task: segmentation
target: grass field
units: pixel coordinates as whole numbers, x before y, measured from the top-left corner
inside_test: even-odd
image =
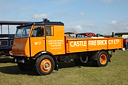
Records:
[[[60,71],[53,71],[52,74],[45,76],[38,76],[35,70],[30,71],[28,72],[24,72],[20,71],[15,63],[10,63],[10,59],[6,58],[0,58],[0,85],[128,85],[128,51],[116,51],[111,59],[111,60],[106,67],[92,67],[91,63],[85,66],[74,66],[76,65],[72,62],[73,63],[63,63],[59,64],[60,69],[58,70]]]

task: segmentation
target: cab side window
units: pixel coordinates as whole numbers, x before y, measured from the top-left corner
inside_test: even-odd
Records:
[[[46,26],[46,36],[51,36],[51,26]]]
[[[44,35],[44,28],[42,27],[34,27],[32,35],[32,37],[43,37]]]

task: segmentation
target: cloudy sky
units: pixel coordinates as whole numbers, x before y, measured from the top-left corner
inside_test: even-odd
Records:
[[[51,21],[62,21],[65,25],[65,31],[72,31],[77,33],[80,32],[91,32],[105,34],[111,34],[111,32],[128,32],[128,0],[0,0],[0,21],[41,21],[43,17],[44,18],[48,18]],[[15,33],[15,27],[13,27],[9,30],[11,30],[11,33]],[[4,28],[3,33],[7,33],[7,32]]]

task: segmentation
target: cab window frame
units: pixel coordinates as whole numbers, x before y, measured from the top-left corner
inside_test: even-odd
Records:
[[[36,25],[32,27],[31,37],[34,37],[32,38],[37,37],[45,37],[45,26],[40,25]],[[43,27],[43,36],[32,36],[33,34],[34,28],[36,27]]]
[[[30,33],[31,33],[31,30],[32,26],[25,26],[21,27],[17,27],[15,36],[13,37],[16,38],[28,38]],[[21,30],[23,31],[21,33],[19,37],[18,32],[18,31]],[[29,33],[27,33],[26,29],[31,29],[30,30]],[[29,27],[30,27],[31,28],[29,28]],[[24,33],[25,33],[25,34],[24,35]]]
[[[52,25],[45,25],[45,36],[54,36],[54,26]],[[50,26],[50,29],[51,35],[47,35],[46,31],[48,26],[49,28]]]

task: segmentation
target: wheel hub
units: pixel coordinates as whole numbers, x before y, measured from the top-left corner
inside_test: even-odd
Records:
[[[45,70],[49,70],[50,66],[50,63],[46,61],[45,63],[44,61],[43,68]]]
[[[104,55],[103,53],[100,57],[100,62],[101,64],[105,64],[107,60],[105,53]]]
[[[41,61],[40,67],[43,72],[47,72],[50,71],[50,70],[52,66],[51,61],[49,59],[45,59]]]

